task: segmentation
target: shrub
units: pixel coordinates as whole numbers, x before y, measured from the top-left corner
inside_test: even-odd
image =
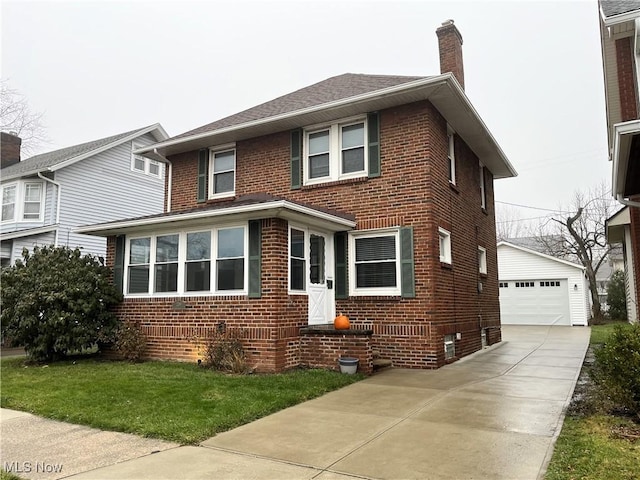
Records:
[[[71,352],[93,347],[98,342],[111,341],[118,324],[115,315],[108,310],[122,298],[111,281],[111,275],[102,258],[91,255],[82,255],[81,250],[64,247],[46,247],[35,247],[31,255],[25,248],[21,260],[17,260],[14,266],[1,270],[1,312],[0,321],[3,336],[10,338],[14,344],[23,346],[31,358],[37,361],[50,361],[58,359]]]
[[[116,338],[114,346],[117,352],[125,359],[132,362],[137,362],[141,360],[147,345],[147,341],[146,337],[141,330],[139,324],[130,321],[126,321],[121,324],[116,333],[115,338]]]
[[[225,372],[241,374],[248,373],[249,371],[243,346],[241,341],[242,331],[238,330],[226,330],[222,331],[218,331],[207,340],[204,353],[204,363],[206,367]]]
[[[625,285],[625,275],[623,271],[616,271],[611,276],[607,286],[607,294],[608,314],[612,321],[627,321],[627,311]]]
[[[616,325],[613,332],[603,346],[595,350],[595,362],[591,374],[594,381],[605,396],[618,405],[627,409],[640,418],[640,324],[636,324],[630,327],[624,328],[620,325]]]

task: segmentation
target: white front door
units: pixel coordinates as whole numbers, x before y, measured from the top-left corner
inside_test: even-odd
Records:
[[[308,286],[307,291],[308,295],[309,325],[327,324],[332,321],[335,315],[335,298],[333,286],[333,236],[311,231],[309,232],[308,255]]]

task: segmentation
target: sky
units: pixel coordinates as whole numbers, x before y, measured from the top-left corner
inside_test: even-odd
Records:
[[[32,111],[41,113],[50,141],[38,154],[160,122],[171,137],[336,75],[350,73],[426,76],[440,74],[436,30],[446,19],[453,19],[462,36],[466,94],[519,174],[516,178],[495,181],[495,200],[510,211],[509,218],[532,218],[549,212],[508,205],[513,204],[554,210],[569,204],[576,190],[586,190],[604,181],[610,184],[611,166],[608,157],[603,78],[597,0],[518,1],[379,1],[363,0],[278,2],[274,1],[13,1],[1,0],[1,77],[26,98]]]

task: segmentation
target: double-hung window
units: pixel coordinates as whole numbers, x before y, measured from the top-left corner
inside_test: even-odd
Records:
[[[14,221],[16,216],[16,203],[17,185],[7,185],[2,187],[2,212],[1,221]]]
[[[289,289],[292,291],[305,291],[306,285],[305,279],[306,275],[305,238],[305,232],[294,228],[290,228],[289,251],[290,263],[289,268],[290,272],[289,274],[290,282]]]
[[[231,226],[199,231],[177,232],[137,238],[128,239],[127,276],[127,294],[144,294],[173,295],[233,292],[240,293],[246,291],[247,231],[246,226]]]
[[[399,230],[392,230],[354,234],[350,238],[350,246],[349,257],[353,259],[354,271],[351,276],[351,292],[355,295],[401,295],[400,276],[400,253]]]
[[[185,290],[189,292],[194,291],[206,291],[210,290],[211,267],[211,231],[205,231],[203,232],[197,232],[187,233],[186,238],[186,249],[187,247],[185,268],[186,286]]]
[[[368,174],[366,141],[367,137],[366,120],[362,118],[352,118],[337,123],[310,128],[305,131],[305,163],[303,168],[305,184],[310,184],[364,176]]]
[[[480,191],[481,197],[481,207],[482,209],[486,209],[486,196],[485,173],[485,167],[481,164],[480,163],[479,174]]]
[[[455,136],[451,131],[448,135],[448,178],[450,183],[454,185],[456,184],[456,172],[455,149]]]
[[[479,273],[482,274],[487,274],[487,253],[485,248],[479,246],[478,249],[478,263]]]
[[[12,184],[2,186],[2,205],[1,222],[19,222],[23,221],[27,222],[40,221],[42,220],[43,207],[44,187],[42,182],[19,181]]]
[[[235,182],[236,154],[235,149],[228,149],[220,151],[210,151],[210,165],[209,198],[215,198],[224,197],[233,195],[235,191]]]

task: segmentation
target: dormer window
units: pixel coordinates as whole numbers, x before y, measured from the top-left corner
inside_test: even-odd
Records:
[[[303,171],[305,184],[320,183],[350,178],[364,177],[368,175],[367,149],[364,147],[367,143],[367,122],[365,118],[351,118],[328,125],[307,128],[305,132],[305,159]]]

